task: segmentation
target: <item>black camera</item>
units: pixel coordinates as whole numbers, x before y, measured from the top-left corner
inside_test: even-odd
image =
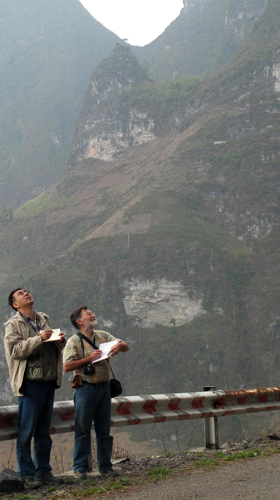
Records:
[[[84,374],[87,375],[91,375],[95,373],[95,366],[91,363],[90,363],[84,366]]]

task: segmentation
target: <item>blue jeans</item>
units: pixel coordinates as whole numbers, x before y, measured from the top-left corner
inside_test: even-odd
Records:
[[[50,436],[50,428],[54,398],[54,381],[43,381],[29,380],[25,379],[23,387],[24,396],[18,398],[19,405],[18,416],[17,453],[18,469],[18,473],[24,478],[34,478],[38,480],[51,476],[50,456],[52,443]],[[31,454],[31,441],[34,433],[34,463]]]
[[[88,458],[89,458],[91,442],[90,438],[92,422],[94,422],[96,436],[98,468],[101,473],[105,473],[112,469],[111,457],[112,453],[113,438],[110,434],[111,408],[111,397],[109,382],[99,385],[85,383],[79,388],[74,390],[74,402],[76,414],[75,417],[75,441],[73,457],[74,461],[73,468],[75,472],[80,471],[88,471],[89,467]]]

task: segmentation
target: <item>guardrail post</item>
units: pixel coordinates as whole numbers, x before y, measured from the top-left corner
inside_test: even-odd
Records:
[[[219,448],[218,439],[218,417],[212,417],[208,418],[205,418],[205,440],[206,444],[205,445],[206,449],[217,449]],[[212,391],[216,390],[216,386],[204,386],[202,391]]]

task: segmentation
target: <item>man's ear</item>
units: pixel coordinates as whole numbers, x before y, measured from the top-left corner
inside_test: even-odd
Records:
[[[14,310],[16,310],[17,312],[19,305],[18,307],[18,303],[15,301],[14,300],[13,305]]]
[[[82,320],[81,319],[77,319],[76,322],[77,324],[81,325],[82,324]]]

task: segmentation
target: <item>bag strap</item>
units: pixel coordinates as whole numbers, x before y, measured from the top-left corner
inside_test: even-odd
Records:
[[[79,331],[78,334],[80,338],[82,346],[84,358],[85,356],[83,341],[84,340],[89,344],[90,344],[92,348],[96,350],[98,349],[95,344],[95,339],[93,343],[87,336],[86,336]],[[115,376],[109,361],[107,358],[106,360],[108,363],[114,379],[115,379]]]
[[[83,357],[85,357],[85,354],[83,342],[80,332],[78,332],[78,335],[80,339],[81,345],[83,352]]]
[[[89,344],[90,344],[93,349],[97,350],[99,348],[97,348],[95,343],[95,339],[93,339],[93,342],[86,336],[79,331],[78,334],[80,338],[82,345],[84,345],[83,344],[82,340],[84,340]],[[84,351],[84,347],[83,346],[83,351]]]

